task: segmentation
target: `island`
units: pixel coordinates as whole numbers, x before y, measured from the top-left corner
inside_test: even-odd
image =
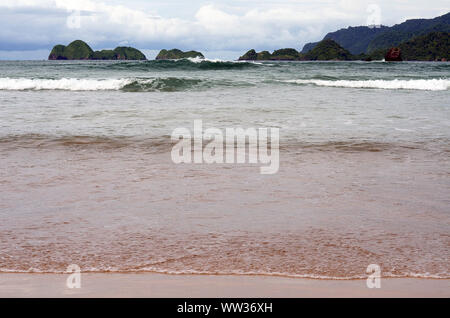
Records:
[[[325,39],[317,44],[314,48],[307,53],[302,55],[302,60],[317,61],[324,61],[331,60],[344,61],[355,60],[359,58],[353,55],[346,49],[342,47],[336,42],[330,39]]]
[[[253,49],[249,51],[238,59],[242,61],[304,61],[327,60],[354,60],[358,57],[353,56],[349,51],[343,48],[338,44],[335,41],[326,39],[322,41],[306,54],[304,54],[292,48],[288,48],[276,50],[272,53],[265,51],[258,53]]]
[[[156,60],[174,60],[192,58],[196,58],[205,59],[204,55],[200,52],[196,51],[190,51],[184,52],[178,49],[174,49],[170,50],[162,49],[159,53],[156,58]]]
[[[118,47],[113,50],[109,50],[93,51],[91,47],[85,42],[81,40],[76,40],[66,46],[62,45],[56,45],[52,50],[49,56],[48,60],[147,60],[145,55],[140,51],[134,48],[130,47]]]
[[[450,52],[449,40],[450,28],[450,13],[431,19],[415,19],[409,20],[391,27],[385,26],[366,26],[350,27],[329,33],[324,38],[324,40],[333,40],[352,54],[358,59],[367,61],[384,59],[387,61],[448,61]],[[307,54],[315,48],[320,42],[308,43],[303,47],[302,54]]]
[[[450,32],[432,32],[425,35],[414,37],[406,41],[402,42],[397,46],[384,48],[375,50],[368,53],[353,54],[335,41],[331,39],[327,38],[318,43],[314,44],[312,49],[299,52],[294,49],[283,49],[277,50],[272,53],[265,51],[258,53],[253,49],[249,51],[239,58],[240,61],[272,61],[276,60],[281,61],[350,61],[359,60],[363,61],[384,60],[389,62],[412,61],[449,61],[450,57]]]
[[[363,61],[384,60],[389,62],[412,61],[448,61],[450,57],[450,13],[431,19],[412,19],[391,27],[385,26],[364,26],[350,27],[329,33],[319,42],[307,43],[300,52],[292,48],[277,50],[272,53],[265,51],[257,53],[253,48],[238,59],[242,61],[272,61],[276,60],[285,61],[344,61],[359,60]]]
[[[277,50],[272,53],[268,51],[263,51],[258,53],[253,49],[250,50],[238,59],[241,61],[258,61],[281,60],[290,61],[295,60],[299,60],[300,56],[298,51],[294,49],[290,48],[283,49]]]

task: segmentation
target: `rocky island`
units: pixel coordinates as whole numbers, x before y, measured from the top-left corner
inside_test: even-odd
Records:
[[[450,28],[450,13],[431,19],[415,19],[409,20],[391,27],[383,26],[372,27],[368,26],[351,27],[326,34],[324,40],[330,39],[334,41],[354,55],[357,59],[370,61],[371,60],[402,61],[448,61],[450,52],[449,40]],[[304,47],[301,53],[306,54],[315,48],[320,42],[308,43]]]
[[[276,60],[283,61],[345,61],[360,60],[365,61],[380,60],[384,59],[389,62],[412,61],[449,61],[450,57],[450,32],[432,32],[422,36],[413,37],[409,40],[402,42],[398,46],[379,49],[368,53],[353,54],[333,40],[329,39],[325,39],[318,43],[316,43],[312,49],[299,52],[294,49],[285,49],[277,50],[272,53],[265,51],[258,53],[253,49],[249,51],[238,59],[242,61],[272,61]]]
[[[162,49],[159,53],[156,58],[156,60],[173,60],[191,58],[196,58],[205,59],[204,55],[200,52],[196,51],[190,51],[184,52],[178,49],[174,49],[170,50]]]
[[[238,59],[241,61],[266,61],[275,60],[290,61],[299,60],[300,56],[298,51],[294,49],[290,48],[286,48],[284,49],[277,50],[272,53],[268,51],[263,51],[258,53],[253,49],[250,50]]]
[[[384,59],[389,62],[410,61],[448,61],[450,57],[450,13],[431,19],[417,19],[409,20],[391,27],[385,26],[366,26],[350,27],[333,32],[327,34],[321,42],[307,43],[300,52],[294,49],[285,49],[277,50],[272,53],[265,51],[258,53],[252,49],[239,58],[239,60],[256,61],[271,61],[275,60],[294,61],[340,61],[357,60],[368,61]]]
[[[118,47],[113,50],[109,50],[93,51],[91,47],[85,42],[80,40],[76,40],[66,46],[62,45],[56,45],[52,50],[49,56],[48,60],[146,60],[145,55],[137,49],[130,47]]]
[[[282,61],[298,61],[331,60],[353,60],[357,58],[348,51],[332,40],[324,40],[316,45],[312,50],[305,54],[302,53],[292,48],[288,48],[277,50],[272,53],[265,51],[258,53],[253,49],[252,49],[238,59],[242,61],[275,61],[273,60]]]
[[[305,54],[302,54],[302,60],[317,61],[337,60],[342,61],[354,60],[359,59],[347,50],[339,45],[338,43],[334,41],[329,39],[325,39],[317,44],[312,50]]]

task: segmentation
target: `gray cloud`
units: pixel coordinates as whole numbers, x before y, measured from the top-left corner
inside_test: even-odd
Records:
[[[401,22],[408,18],[437,16],[446,13],[448,9],[445,1],[434,1],[432,6],[425,4],[421,1],[406,1],[402,0],[378,1],[343,0],[337,1],[306,1],[298,0],[270,1],[236,0],[209,2],[195,0],[188,3],[180,0],[159,2],[110,0],[99,2],[92,0],[3,0],[0,4],[0,51],[45,50],[58,43],[65,44],[75,39],[83,39],[95,48],[112,48],[122,43],[148,50],[157,50],[164,47],[168,48],[195,49],[219,52],[246,50],[250,48],[271,50],[282,47],[292,47],[300,49],[306,42],[320,40],[327,32],[351,25],[364,25],[368,17],[367,6],[372,3],[378,3],[382,13],[382,23],[389,25]],[[78,15],[80,24],[78,29],[76,24]],[[75,19],[68,22],[70,16]]]

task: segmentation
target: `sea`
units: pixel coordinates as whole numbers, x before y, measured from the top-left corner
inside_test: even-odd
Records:
[[[382,277],[411,277],[427,279],[450,279],[450,62],[249,62],[185,59],[170,61],[0,61],[0,273],[65,273],[69,265],[78,265],[83,272],[155,273],[213,275],[254,275],[320,279],[366,279],[369,264],[379,265]],[[175,164],[170,155],[173,148],[172,131],[181,127],[193,130],[194,120],[201,120],[206,128],[278,128],[280,133],[279,172],[264,176],[256,164]]]

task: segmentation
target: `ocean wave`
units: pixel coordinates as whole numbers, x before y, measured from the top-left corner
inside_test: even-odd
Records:
[[[147,137],[115,136],[86,136],[78,135],[56,136],[37,134],[26,134],[24,135],[13,135],[0,137],[0,145],[6,149],[25,149],[23,148],[33,149],[37,148],[42,149],[66,148],[78,150],[83,149],[94,149],[103,151],[110,150],[117,150],[122,148],[143,149],[150,152],[157,153],[170,151],[174,144],[169,136],[151,136]]]
[[[182,91],[209,86],[207,81],[204,81],[199,79],[179,78],[172,78],[161,78],[142,80],[135,80],[121,87],[121,90],[128,92],[157,92],[155,91],[167,92]]]
[[[218,59],[213,59],[194,57],[196,58],[191,58],[175,60],[173,61],[180,61],[187,60],[194,63],[210,62],[213,63],[228,63],[237,64],[235,63],[242,64],[250,64],[263,65],[263,63],[254,61],[234,61]]]
[[[141,136],[106,136],[84,135],[65,135],[27,134],[21,134],[17,135],[10,135],[0,136],[0,146],[10,149],[21,148],[35,148],[48,149],[65,147],[69,148],[84,149],[113,149],[128,148],[152,150],[158,152],[166,152],[171,150],[175,143],[169,135]],[[280,151],[287,153],[310,153],[321,152],[325,153],[330,152],[350,153],[391,152],[395,153],[404,151],[421,150],[439,153],[443,151],[449,152],[450,142],[447,138],[436,138],[432,143],[428,142],[402,143],[394,143],[364,140],[349,140],[318,142],[308,142],[288,138],[280,141]]]
[[[394,79],[396,80],[326,80],[310,79],[308,80],[287,80],[283,82],[304,85],[312,84],[317,86],[330,87],[355,88],[362,88],[385,89],[398,90],[400,89],[411,90],[444,91],[450,89],[450,79],[425,79],[403,80]]]
[[[134,274],[139,273],[162,274],[176,276],[183,276],[187,275],[200,276],[239,276],[274,277],[301,279],[324,280],[335,280],[339,281],[358,280],[363,280],[367,279],[368,275],[341,276],[323,275],[307,273],[303,274],[277,272],[255,271],[242,271],[238,270],[222,271],[201,271],[188,269],[184,270],[179,270],[161,269],[152,267],[148,267],[137,269],[123,269],[111,267],[106,267],[104,268],[83,268],[81,273],[99,274],[110,273],[123,274],[132,273]],[[450,279],[450,273],[442,273],[436,274],[424,273],[406,272],[402,274],[385,273],[381,275],[381,278],[390,279],[409,278],[424,279],[445,280]],[[35,268],[31,268],[27,270],[4,269],[0,268],[0,273],[33,274],[71,274],[64,270],[42,270]]]
[[[168,60],[155,60],[140,62],[123,62],[103,65],[106,69],[121,70],[139,70],[143,71],[154,70],[163,70],[167,71],[174,70],[174,71],[181,70],[187,71],[194,70],[237,70],[259,67],[263,65],[263,63],[252,62],[234,61],[215,60],[194,58],[188,58],[190,59]],[[99,68],[99,65],[95,65],[95,68]]]
[[[118,90],[132,82],[132,79],[81,79],[73,78],[51,79],[41,79],[19,78],[0,78],[0,90],[57,90],[80,91],[88,91],[111,90]]]
[[[121,90],[125,92],[171,92],[201,89],[207,89],[215,87],[248,87],[256,85],[249,82],[220,79],[214,80],[183,77],[131,78],[117,78],[91,79],[69,78],[53,79],[31,78],[7,78],[0,78],[0,90],[22,91],[58,90],[67,91],[117,91]],[[348,80],[326,79],[305,79],[301,80],[285,80],[280,82],[302,85],[313,85],[325,87],[360,88],[383,89],[400,90],[398,89],[411,90],[445,91],[450,89],[450,80],[445,79],[395,80]],[[272,81],[263,81],[263,83],[272,83]]]
[[[188,78],[167,77],[169,78],[132,78],[110,79],[86,79],[68,78],[56,79],[0,78],[0,90],[23,91],[57,90],[72,91],[116,91],[121,90],[125,92],[170,92],[183,91],[195,89],[205,89],[220,86],[252,86],[248,83],[220,80],[215,80],[217,81]]]

